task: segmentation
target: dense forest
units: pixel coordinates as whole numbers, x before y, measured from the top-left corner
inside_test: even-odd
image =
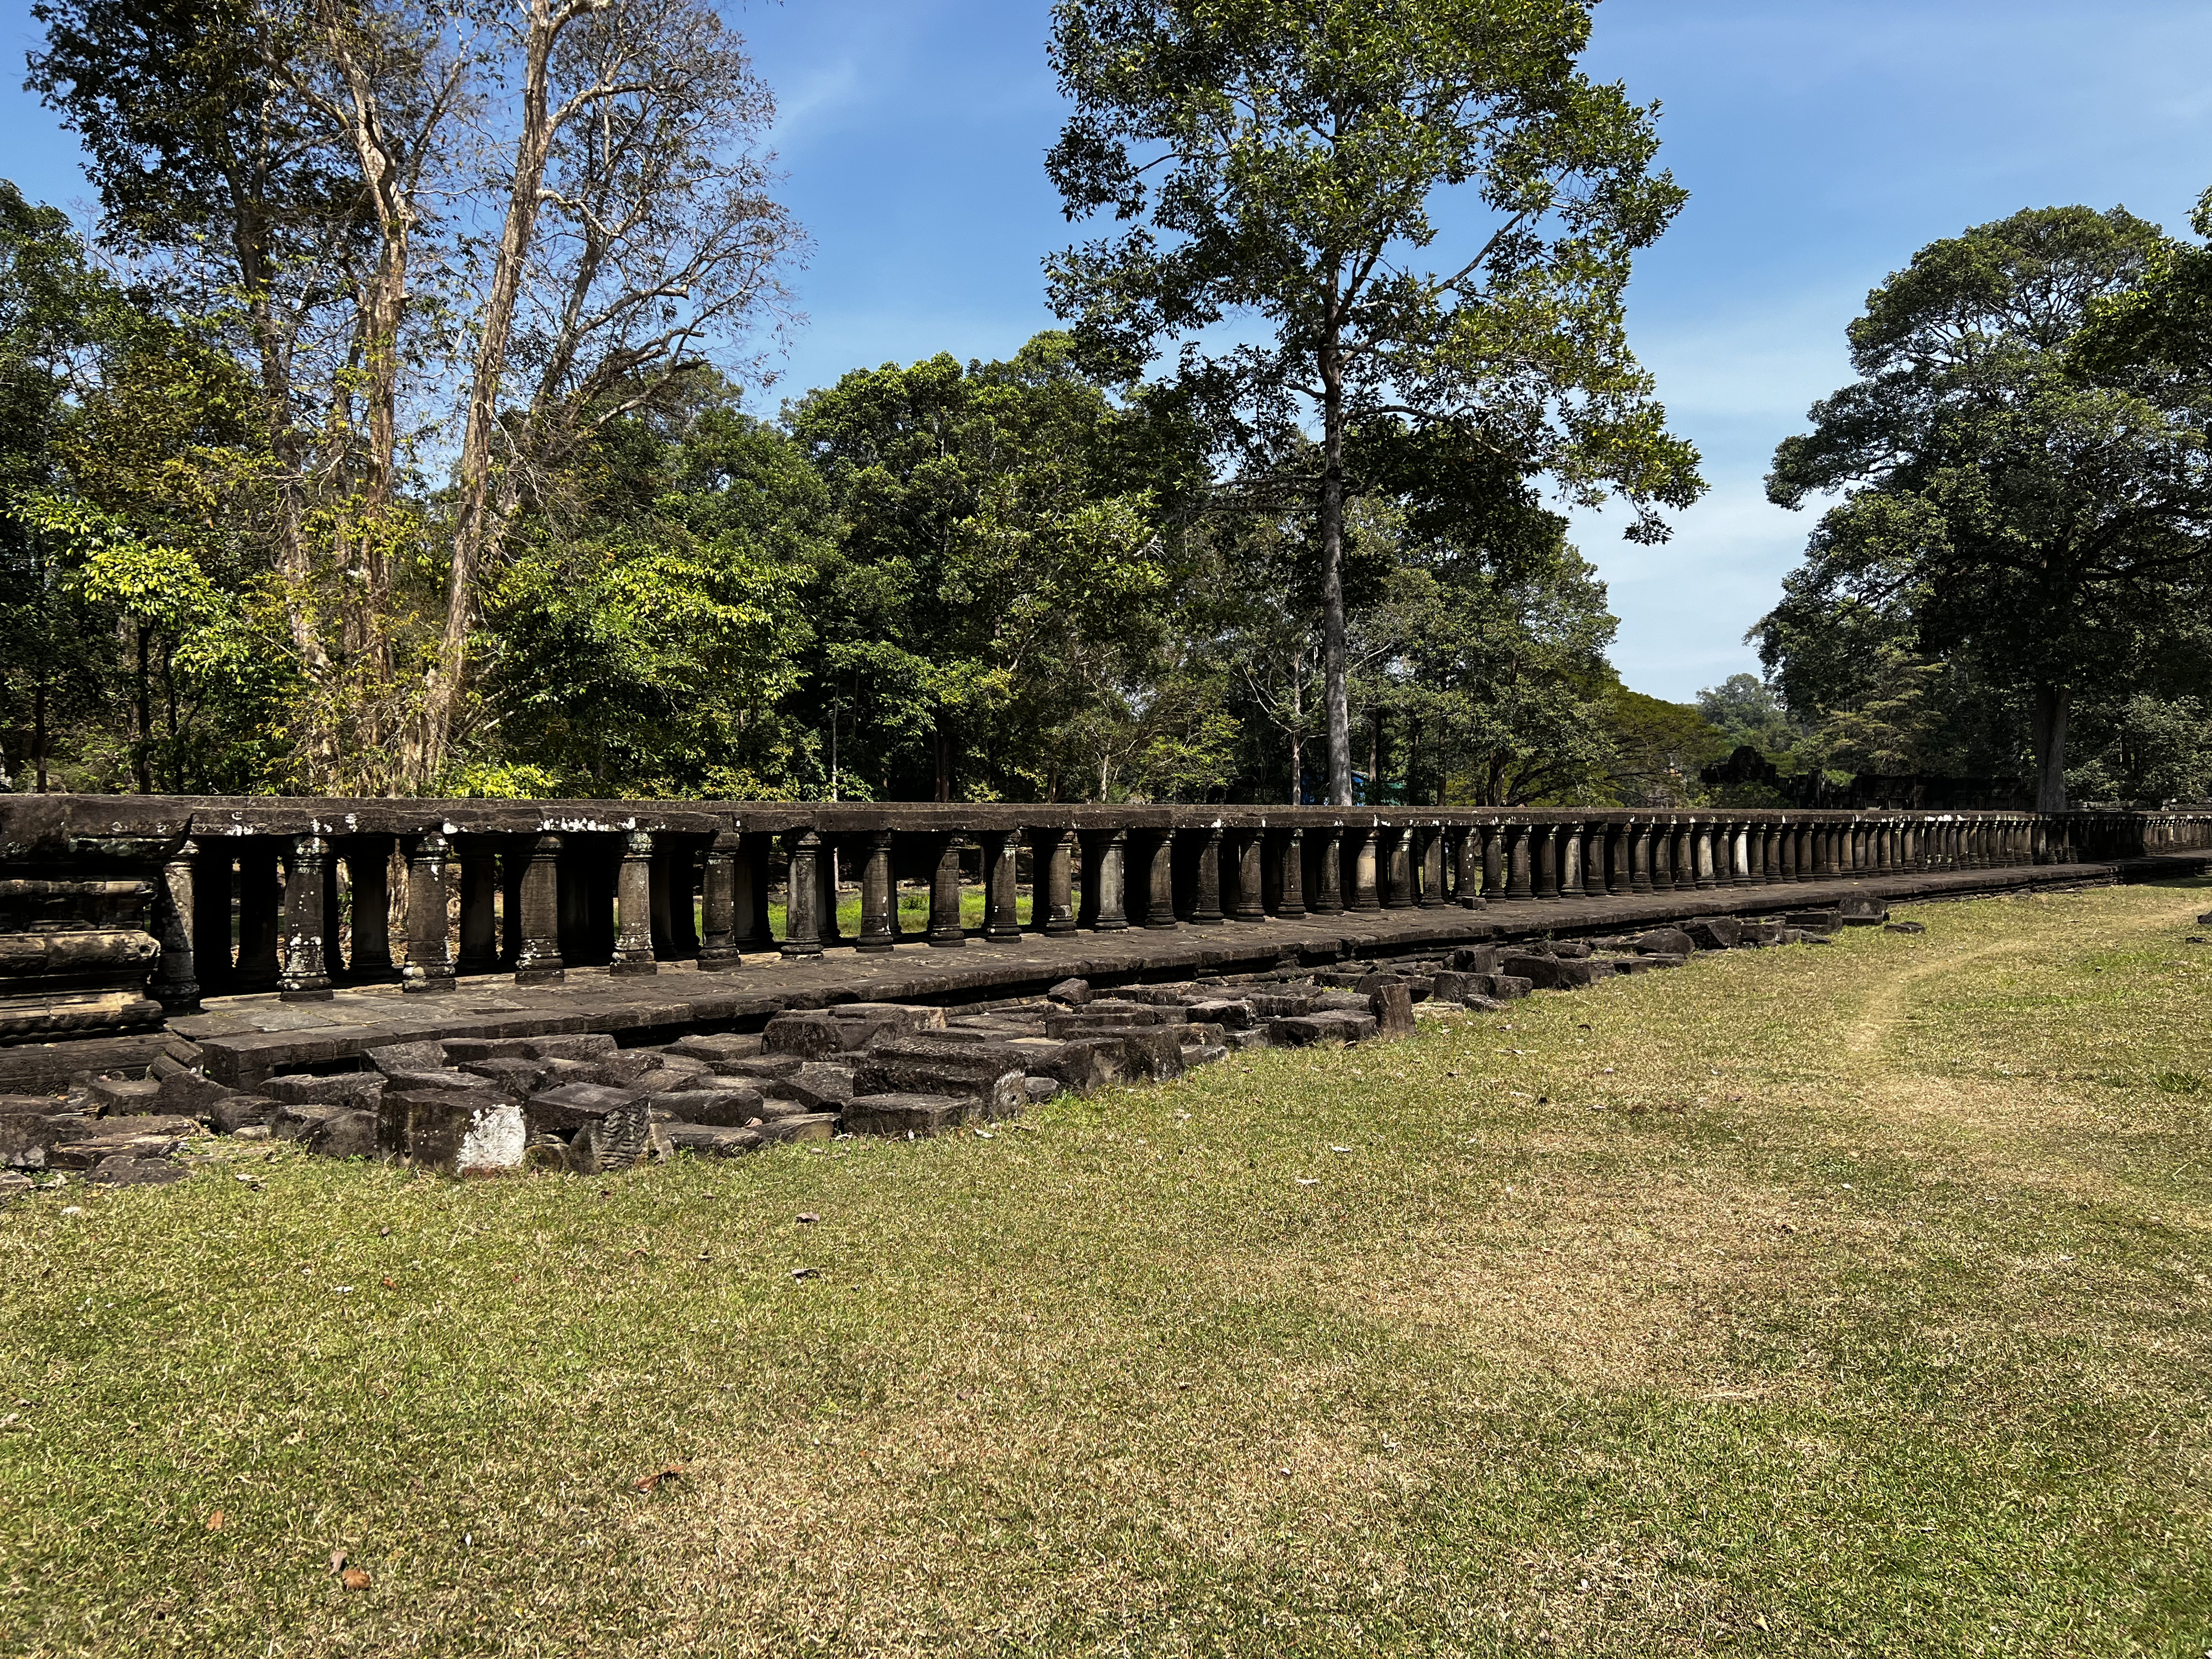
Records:
[[[47,790],[939,799],[1688,803],[1703,768],[1747,743],[1788,772],[2037,776],[2095,798],[2195,796],[2212,783],[2204,586],[2204,252],[2121,215],[2027,216],[1923,252],[1852,330],[1863,382],[1826,403],[1777,459],[1775,500],[1826,505],[1806,562],[1755,635],[1767,665],[1679,706],[1630,692],[1612,666],[1607,591],[1553,503],[1621,501],[1648,541],[1704,488],[1620,328],[1628,264],[1680,207],[1644,111],[1576,71],[1587,5],[1531,8],[1547,52],[1361,38],[1328,63],[1270,40],[1120,39],[1129,9],[1062,0],[1050,50],[1074,113],[1047,164],[1074,221],[1103,212],[1125,231],[1068,249],[1046,273],[1063,326],[990,363],[921,355],[793,396],[772,376],[806,238],[775,198],[771,93],[708,0],[476,9],[236,0],[47,0],[31,82],[84,147],[100,213],[89,226],[0,189],[0,788]],[[1498,234],[1462,268],[1417,272],[1431,193],[1473,179],[1499,216]],[[1367,108],[1420,114],[1342,141],[1316,183],[1296,100],[1337,98],[1356,67]],[[1256,318],[1267,347],[1192,345],[1224,316]],[[1193,110],[1247,109],[1231,167]],[[2052,576],[2056,521],[2076,553]]]

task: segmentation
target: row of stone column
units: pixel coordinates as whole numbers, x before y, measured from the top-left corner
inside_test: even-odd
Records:
[[[1534,823],[1017,830],[659,835],[647,831],[488,836],[215,837],[185,842],[164,872],[159,998],[175,1009],[206,994],[279,990],[288,1000],[327,998],[335,984],[397,981],[410,993],[447,991],[458,975],[511,972],[520,984],[558,983],[569,966],[607,966],[617,975],[649,974],[672,959],[719,970],[763,951],[804,957],[846,943],[869,952],[902,943],[896,899],[900,870],[926,880],[930,911],[919,940],[940,949],[963,946],[963,867],[970,850],[981,857],[985,941],[1018,938],[1019,856],[1029,851],[1033,901],[1028,930],[1042,935],[1240,923],[1300,916],[1807,881],[1852,873],[2045,861],[2079,856],[2053,821],[2026,817],[1796,822],[1784,817],[1657,815]],[[779,843],[787,866],[785,937],[769,935],[769,866]],[[858,875],[860,927],[848,940],[836,918],[838,866]],[[404,962],[396,966],[387,924],[393,871],[404,881]],[[340,863],[352,892],[350,940],[341,957]]]

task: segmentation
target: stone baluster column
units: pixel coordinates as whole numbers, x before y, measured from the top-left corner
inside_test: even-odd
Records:
[[[1551,823],[1529,826],[1533,854],[1533,896],[1539,901],[1558,901],[1562,896],[1559,826]]]
[[[962,858],[968,836],[963,830],[939,834],[930,885],[930,921],[925,937],[927,943],[937,948],[962,948],[967,942],[961,911],[962,884]]]
[[[232,908],[235,858],[234,849],[227,842],[212,841],[200,848],[194,875],[192,921],[194,973],[203,996],[223,994],[233,984]]]
[[[1730,886],[1749,885],[1753,880],[1750,865],[1750,827],[1747,822],[1732,818],[1725,822],[1721,831],[1728,849],[1726,860],[1728,883]]]
[[[1317,843],[1313,867],[1315,880],[1309,909],[1315,915],[1337,915],[1344,912],[1343,880],[1344,860],[1342,848],[1344,832],[1342,825],[1333,823],[1316,830],[1315,839]]]
[[[277,988],[279,969],[278,950],[281,921],[279,907],[284,884],[280,878],[280,850],[273,840],[258,836],[245,837],[240,847],[238,939],[235,988],[241,993],[261,993]]]
[[[1412,828],[1401,825],[1378,828],[1378,874],[1382,905],[1385,909],[1412,908],[1418,902],[1415,889],[1415,859]]]
[[[855,948],[863,952],[879,953],[894,950],[898,938],[893,832],[886,827],[865,832],[860,838],[860,917]]]
[[[1019,940],[1018,863],[1022,833],[1018,830],[981,831],[985,901],[983,938],[987,942],[1001,943]]]
[[[200,1006],[200,988],[195,968],[194,921],[198,913],[195,894],[196,865],[200,850],[195,842],[187,837],[165,859],[155,891],[155,933],[161,951],[159,965],[149,990],[171,1016],[195,1012]]]
[[[497,971],[499,948],[496,902],[498,889],[496,859],[489,844],[477,836],[461,837],[458,847],[460,884],[459,975],[477,975]],[[360,920],[362,894],[359,866],[354,867],[356,900],[356,970],[362,969],[362,933]]]
[[[1446,837],[1441,826],[1428,826],[1419,831],[1418,849],[1419,907],[1425,908],[1443,908],[1451,902],[1447,889]]]
[[[1454,868],[1454,901],[1461,908],[1481,908],[1486,905],[1488,895],[1484,884],[1482,872],[1483,833],[1478,826],[1462,826],[1451,844]]]
[[[1194,878],[1190,920],[1194,926],[1220,926],[1224,921],[1221,873],[1222,827],[1217,823],[1186,832],[1196,844]]]
[[[1674,831],[1673,819],[1656,820],[1652,826],[1649,842],[1651,890],[1656,894],[1674,890],[1674,879],[1673,857]]]
[[[1231,921],[1246,923],[1265,921],[1267,915],[1263,883],[1263,832],[1255,829],[1243,828],[1224,832],[1224,844],[1233,891],[1224,909]]]
[[[1498,826],[1498,838],[1504,842],[1505,898],[1535,898],[1535,849],[1530,826],[1523,823],[1506,823]]]
[[[1032,868],[1032,928],[1043,936],[1055,938],[1072,936],[1078,929],[1073,902],[1073,871],[1077,837],[1073,829],[1059,828],[1030,831]]]
[[[742,837],[734,830],[718,830],[708,845],[703,866],[702,905],[704,936],[697,965],[702,972],[732,971],[742,966],[742,952],[738,942],[738,915],[737,902],[737,867]]]
[[[1629,893],[1636,895],[1649,895],[1654,889],[1654,875],[1652,863],[1652,826],[1650,821],[1639,818],[1632,822],[1624,832],[1629,862]]]
[[[1671,837],[1670,866],[1674,877],[1674,890],[1679,891],[1695,890],[1697,884],[1695,819],[1685,817],[1675,819]]]
[[[1578,898],[1583,896],[1583,842],[1581,824],[1565,823],[1556,826],[1558,896],[1563,899]]]
[[[657,850],[651,832],[633,830],[624,834],[617,883],[618,933],[610,974],[619,976],[657,975],[653,921],[653,877]]]
[[[515,981],[518,986],[558,984],[563,981],[565,965],[560,945],[560,868],[565,839],[559,833],[541,833],[532,838],[520,888],[520,937],[515,957]]]
[[[1507,877],[1510,842],[1505,826],[1495,821],[1482,827],[1482,894],[1486,902],[1507,897]]]
[[[1129,926],[1127,912],[1128,832],[1124,829],[1084,832],[1080,837],[1083,854],[1083,883],[1078,926],[1100,932],[1126,931]]]
[[[1146,929],[1164,931],[1178,926],[1174,905],[1173,858],[1175,832],[1171,828],[1140,830],[1133,836],[1133,847],[1136,861],[1135,876],[1131,884],[1132,896],[1143,904],[1142,916],[1132,916],[1133,924]]]
[[[1350,831],[1353,837],[1348,910],[1356,913],[1378,912],[1382,908],[1380,884],[1382,872],[1378,830],[1371,824]]]
[[[407,873],[406,911],[407,963],[402,976],[402,992],[418,994],[450,993],[456,988],[449,936],[447,864],[451,848],[443,832],[433,830],[408,839],[404,844]]]
[[[287,1002],[329,1000],[332,995],[331,982],[325,968],[324,951],[324,912],[328,842],[318,834],[311,832],[291,838],[284,890],[280,1000]]]
[[[787,896],[785,936],[780,951],[786,957],[810,957],[822,955],[823,843],[819,834],[810,827],[787,832],[785,838],[787,859]]]
[[[1692,886],[1700,890],[1712,889],[1716,884],[1714,872],[1711,821],[1699,817],[1690,823],[1688,832],[1689,842],[1686,872]]]
[[[1282,834],[1277,866],[1279,873],[1275,915],[1279,919],[1291,921],[1301,920],[1308,914],[1305,901],[1305,852],[1304,827],[1295,824]]]

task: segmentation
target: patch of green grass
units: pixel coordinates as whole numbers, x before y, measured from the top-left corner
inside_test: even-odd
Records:
[[[2207,889],[2196,884],[1923,908],[1918,937],[1856,930],[1830,946],[1734,953],[1494,1015],[1444,1017],[1400,1045],[1237,1056],[1177,1084],[1055,1103],[991,1136],[783,1150],[740,1161],[464,1185],[229,1146],[177,1188],[36,1194],[0,1216],[0,1652],[34,1654],[1312,1654],[2201,1655],[2212,1643],[2206,1363],[2212,1355],[2212,1096],[2166,1084],[2201,1074],[2212,980],[2179,938]],[[348,1594],[327,1570],[339,1547],[374,1581]]]

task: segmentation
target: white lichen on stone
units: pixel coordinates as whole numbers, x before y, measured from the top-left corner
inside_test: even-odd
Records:
[[[518,1168],[522,1163],[528,1137],[520,1105],[512,1103],[477,1110],[456,1158],[456,1170],[464,1174]]]

